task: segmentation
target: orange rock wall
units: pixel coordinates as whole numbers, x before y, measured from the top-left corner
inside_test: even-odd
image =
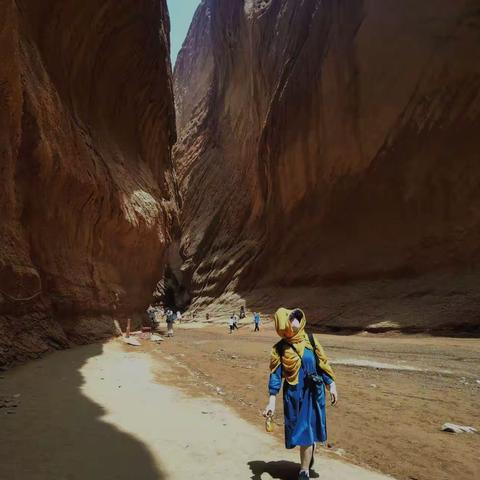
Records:
[[[134,2],[120,0],[0,0],[0,50],[3,54],[0,65],[0,168],[2,183],[0,190],[0,362],[15,361],[70,342],[109,333],[112,323],[105,315],[142,309],[148,304],[157,281],[161,278],[172,228],[176,224],[177,212],[171,150],[176,135],[169,55],[169,19],[165,0],[142,0]]]
[[[174,70],[179,140],[175,152],[183,204],[182,217],[184,267],[197,307],[206,304],[223,293],[234,292],[246,299],[252,288],[262,288],[279,302],[278,288],[318,288],[319,295],[329,295],[324,286],[344,285],[347,298],[349,285],[448,273],[451,291],[455,290],[455,276],[476,273],[480,257],[480,170],[478,163],[480,148],[480,2],[469,0],[402,0],[304,0],[236,1],[203,0]],[[461,315],[465,321],[479,323],[473,307],[479,295],[470,298]],[[414,325],[421,306],[417,305],[411,319]],[[457,321],[452,311],[443,321]],[[428,276],[429,288],[435,285],[434,277]],[[418,281],[408,294],[418,291]],[[371,298],[376,286],[367,289]],[[428,318],[435,323],[434,310]]]

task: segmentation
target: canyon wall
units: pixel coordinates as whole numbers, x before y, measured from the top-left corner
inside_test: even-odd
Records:
[[[174,82],[179,140],[174,153],[182,199],[181,273],[194,298],[193,309],[201,310],[212,304],[235,302],[267,311],[281,304],[304,306],[316,323],[335,329],[441,329],[474,330],[479,328],[480,193],[480,2],[476,0],[342,0],[202,0],[175,67]]]
[[[162,274],[172,233],[177,226],[177,203],[170,149],[176,137],[169,51],[169,18],[165,0],[144,0],[133,2],[122,0],[0,0],[0,50],[3,54],[0,67],[0,168],[2,183],[0,190],[0,364],[19,361],[51,349],[111,334],[111,314],[126,314],[146,308]]]

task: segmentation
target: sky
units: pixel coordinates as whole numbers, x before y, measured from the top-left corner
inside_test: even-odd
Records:
[[[187,34],[190,24],[196,9],[201,0],[167,0],[170,15],[171,27],[171,53],[172,65],[174,65],[179,51]]]

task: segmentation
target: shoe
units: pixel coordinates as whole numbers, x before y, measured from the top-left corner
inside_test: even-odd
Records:
[[[310,477],[309,476],[306,472],[303,471],[299,473],[299,475],[298,480],[309,480]]]

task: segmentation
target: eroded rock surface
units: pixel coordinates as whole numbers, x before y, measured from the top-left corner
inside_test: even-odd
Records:
[[[326,325],[349,328],[366,327],[415,329],[453,327],[478,328],[478,265],[480,257],[480,166],[480,3],[476,0],[385,1],[289,0],[202,0],[174,71],[179,138],[175,153],[183,202],[182,239],[183,270],[198,309],[224,293],[226,302],[234,298],[252,308],[301,303]]]
[[[111,312],[128,312],[145,307],[164,268],[166,251],[177,214],[170,146],[175,142],[174,110],[169,57],[169,20],[165,0],[143,0],[138,2],[86,0],[0,0],[0,7],[0,169],[2,181],[0,192],[0,363],[9,362],[56,347],[111,332]]]

